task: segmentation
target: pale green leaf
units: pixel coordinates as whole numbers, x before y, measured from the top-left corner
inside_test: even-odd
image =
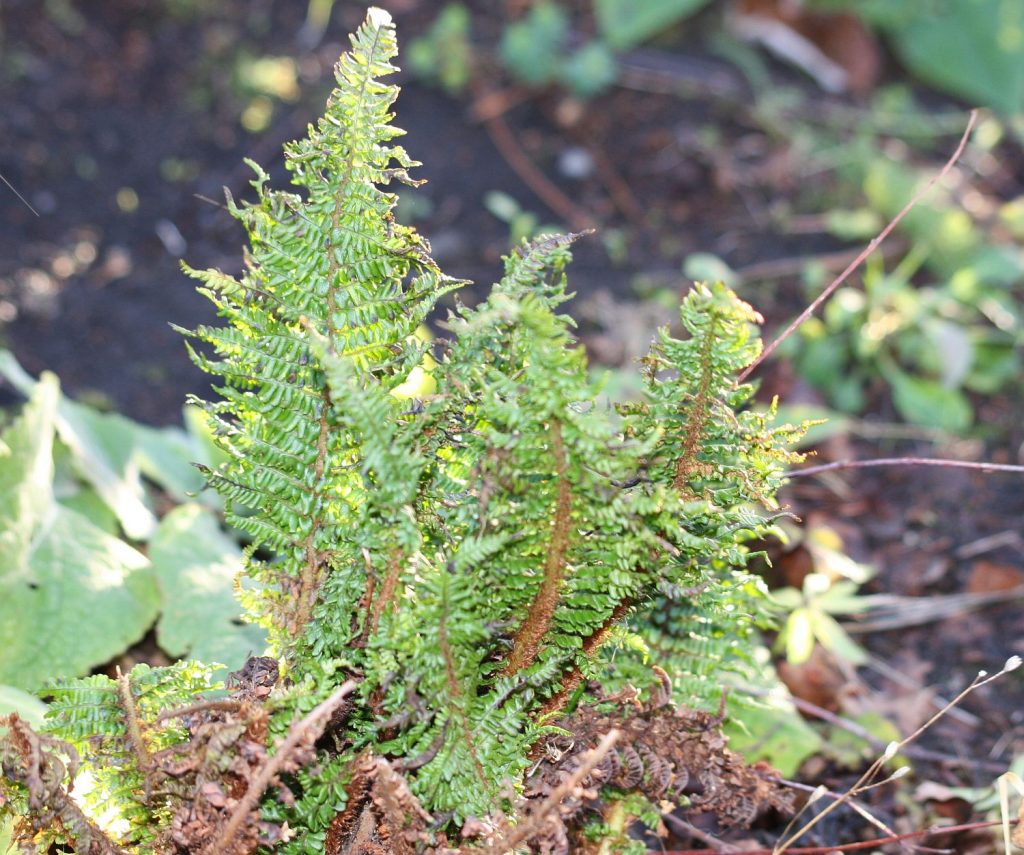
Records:
[[[234,580],[242,568],[242,555],[236,543],[222,533],[213,514],[196,503],[177,508],[164,517],[150,545],[150,557],[163,600],[163,611],[157,626],[157,636],[160,646],[172,656],[192,658],[208,662],[221,662],[233,668],[241,667],[248,655],[262,653],[267,643],[263,629],[240,621],[241,608],[233,593]]]
[[[60,396],[57,408],[56,427],[62,441],[71,449],[75,466],[117,515],[123,529],[131,539],[146,540],[156,528],[156,518],[144,502],[144,493],[137,465],[133,458],[132,422],[120,416],[102,413]],[[21,367],[9,352],[0,352],[0,373],[25,395],[31,395],[36,383]]]
[[[747,762],[766,761],[785,778],[792,778],[806,759],[820,751],[822,744],[821,736],[802,719],[785,690],[771,692],[765,699],[752,702],[746,699],[739,705],[731,695],[728,700],[730,712],[723,730],[728,735],[730,748],[742,755]]]
[[[0,685],[0,716],[12,713],[16,713],[33,727],[40,727],[43,723],[45,716],[46,704],[34,695],[16,687],[7,685]]]
[[[0,681],[28,688],[38,688],[49,677],[79,675],[117,655],[141,637],[157,616],[159,596],[145,557],[124,542],[101,531],[81,515],[54,503],[51,516],[38,532],[32,551],[21,567],[0,569],[0,597],[5,612],[14,617],[0,623]]]
[[[941,429],[954,434],[962,434],[970,427],[973,416],[969,402],[959,390],[948,388],[935,381],[909,375],[902,372],[894,371],[887,374],[892,387],[894,402],[902,417],[911,423]]]
[[[791,613],[787,621],[784,632],[786,656],[788,661],[795,665],[801,664],[809,659],[813,651],[814,643],[814,629],[810,610],[806,608],[798,608]]]
[[[809,613],[810,622],[813,628],[814,635],[822,645],[842,659],[854,665],[862,665],[868,661],[868,656],[864,649],[855,643],[835,619],[822,611],[814,610]]]
[[[627,50],[656,35],[663,30],[694,13],[707,4],[708,0],[596,0],[595,8],[598,24],[602,36],[615,50]]]
[[[56,502],[52,492],[54,431],[58,416],[59,388],[55,377],[45,374],[33,390],[29,403],[3,436],[13,455],[0,472],[0,604],[0,682],[35,690],[47,677],[78,675],[112,657],[142,636],[156,616],[158,596],[145,556],[96,527],[86,518]]]
[[[164,488],[175,501],[184,502],[202,490],[205,483],[201,475],[192,463],[196,462],[209,463],[198,439],[179,428],[167,428],[157,429],[131,422],[133,434],[133,446],[140,471],[145,477]]]
[[[10,453],[0,471],[0,573],[9,574],[26,559],[36,527],[41,524],[53,502],[52,484],[54,469],[52,450],[59,393],[58,381],[54,375],[45,375],[21,415],[5,432],[3,440]]]
[[[911,70],[925,81],[965,98],[972,103],[990,106],[1008,115],[1019,114],[1024,108],[1024,8],[1018,0],[940,0],[920,7],[911,20],[893,28],[891,33],[897,52]]]

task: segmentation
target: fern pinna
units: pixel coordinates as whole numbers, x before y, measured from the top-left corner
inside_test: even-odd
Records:
[[[228,462],[205,472],[209,485],[225,497],[227,521],[251,539],[242,595],[253,619],[269,627],[276,664],[262,694],[248,689],[202,708],[234,739],[271,744],[347,679],[358,681],[358,694],[286,770],[287,798],[264,797],[261,817],[226,833],[227,795],[259,778],[240,759],[260,754],[249,748],[217,766],[206,747],[189,772],[195,802],[177,807],[117,788],[112,778],[154,789],[125,725],[108,730],[122,739],[90,744],[83,698],[122,721],[125,711],[113,684],[62,688],[52,727],[97,764],[114,757],[102,787],[141,808],[163,831],[143,831],[135,808],[121,840],[127,850],[182,851],[183,841],[231,838],[229,852],[319,853],[355,821],[351,811],[372,790],[357,770],[378,769],[368,757],[390,758],[426,811],[457,824],[508,807],[509,784],[521,786],[532,748],[592,678],[612,684],[648,679],[649,668],[628,655],[606,656],[609,638],[648,648],[677,681],[678,700],[697,706],[718,698],[721,679],[693,659],[710,646],[715,659],[752,621],[756,590],[745,576],[746,542],[767,528],[794,430],[770,428],[770,416],[746,408],[753,390],[734,379],[759,353],[754,311],[721,285],[698,286],[681,305],[682,340],[663,330],[644,363],[644,399],[608,412],[561,305],[568,299],[564,270],[575,235],[543,237],[510,252],[502,279],[479,306],[450,311],[435,345],[417,332],[443,295],[462,284],[441,274],[423,237],[394,220],[394,182],[416,185],[389,110],[399,90],[379,80],[395,71],[396,39],[388,14],[372,9],[336,70],[337,86],[319,123],[284,152],[298,194],[272,190],[256,165],[255,202],[228,205],[248,231],[250,247],[239,279],[215,270],[191,271],[226,323],[187,332],[195,362],[220,379],[217,402],[201,402]],[[181,718],[188,732],[166,731],[149,706],[139,709],[137,744],[165,752],[159,776],[166,785],[174,737],[205,746],[198,711]],[[664,618],[690,600],[690,616],[682,623]],[[168,684],[183,687],[181,671],[166,671]],[[161,799],[185,798],[181,781]]]

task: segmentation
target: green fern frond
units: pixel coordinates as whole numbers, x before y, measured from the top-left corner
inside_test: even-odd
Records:
[[[410,337],[441,295],[459,284],[443,276],[429,255],[429,245],[412,229],[394,222],[392,213],[397,197],[383,188],[395,182],[414,183],[406,171],[417,164],[392,140],[404,132],[392,126],[390,108],[399,90],[379,80],[397,70],[391,63],[397,51],[393,27],[387,14],[375,9],[352,39],[352,51],[342,57],[335,70],[337,84],[324,116],[305,138],[285,146],[286,164],[301,195],[266,189],[267,174],[254,164],[256,203],[228,204],[232,214],[246,226],[251,247],[244,276],[237,280],[218,271],[192,272],[227,322],[225,327],[201,326],[191,335],[214,354],[191,350],[198,366],[222,378],[224,404],[206,405],[213,429],[232,460],[219,470],[206,472],[209,484],[227,499],[228,520],[278,556],[272,564],[253,563],[250,574],[264,586],[266,613],[260,616],[280,649],[287,649],[306,628],[321,586],[331,571],[359,560],[347,494],[357,489],[349,469],[355,449],[348,429],[337,421],[320,359],[310,348],[311,333],[323,337],[332,353],[348,356],[361,372],[372,372],[388,389],[399,385],[419,354]]]
[[[86,803],[127,846],[150,843],[167,828],[179,797],[167,792],[152,792],[148,776],[153,770],[146,762],[153,754],[185,741],[186,730],[175,720],[157,724],[159,713],[193,703],[197,697],[218,687],[211,678],[218,666],[207,666],[190,661],[156,669],[140,663],[118,681],[101,675],[58,682],[44,690],[52,699],[47,710],[47,732],[75,747],[83,759],[82,768],[90,782]]]

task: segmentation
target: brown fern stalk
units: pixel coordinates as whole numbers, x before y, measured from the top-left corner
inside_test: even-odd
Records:
[[[323,557],[315,548],[316,536],[323,523],[321,515],[317,513],[303,542],[305,561],[302,571],[296,609],[290,628],[293,635],[298,635],[310,620],[313,604],[321,582]],[[331,404],[329,389],[325,386],[322,396],[317,452],[314,468],[314,488],[319,494],[326,464],[330,428],[329,419],[329,412]],[[329,298],[329,302],[333,311],[333,300]]]
[[[330,696],[316,707],[304,718],[292,725],[288,734],[273,755],[269,757],[249,784],[248,788],[237,804],[214,843],[206,849],[203,855],[217,855],[228,852],[247,817],[257,808],[260,799],[279,773],[284,770],[292,760],[296,750],[305,744],[310,746],[323,731],[331,716],[349,694],[356,690],[357,684],[354,680],[347,680]]]
[[[586,639],[582,646],[582,651],[585,657],[591,658],[607,639],[613,627],[626,617],[632,607],[632,600],[628,599],[619,603],[605,622]],[[581,684],[583,675],[580,668],[577,664],[563,677],[562,682],[556,694],[549,699],[542,708],[538,716],[543,717],[560,711],[573,693]]]
[[[683,430],[683,451],[677,463],[673,486],[680,493],[689,492],[688,481],[697,469],[697,456],[709,412],[709,391],[712,379],[711,353],[715,340],[717,315],[712,312],[709,329],[702,345],[700,357],[701,376],[697,392],[687,415],[686,424]]]
[[[145,782],[144,800],[148,803],[152,787],[151,776],[153,767],[152,760],[143,736],[137,708],[131,687],[129,675],[123,674],[118,666],[116,673],[117,696],[124,714],[128,739],[138,767],[143,774]]]
[[[381,618],[387,608],[394,605],[395,597],[401,574],[401,554],[398,550],[394,550],[389,558],[387,571],[379,593],[370,605],[370,611],[367,625],[369,629],[367,634],[371,635],[377,630]]]
[[[491,785],[477,753],[471,725],[466,715],[463,704],[464,698],[447,632],[448,614],[447,592],[445,596],[441,617],[438,628],[438,641],[445,668],[446,681],[454,703],[455,712],[461,726],[465,743],[473,762],[475,773],[486,792]]]
[[[317,514],[304,541],[305,563],[302,572],[297,606],[291,629],[293,635],[299,634],[310,620],[313,606],[321,583],[324,557],[315,549],[315,538],[323,523],[322,514]],[[325,386],[322,395],[320,425],[315,466],[315,490],[320,491],[327,457],[330,427],[329,420],[331,401],[329,388]],[[333,326],[336,313],[335,284],[341,265],[334,252],[328,252],[326,325],[330,344],[334,344],[337,332]],[[331,233],[328,237],[328,247],[341,227],[344,203],[353,172],[355,154],[354,149],[349,155],[342,172],[344,177],[336,195],[331,220]],[[370,76],[368,72],[362,81],[357,98],[361,108]],[[379,29],[370,50],[371,57],[376,53],[379,37]]]
[[[557,480],[557,497],[547,557],[541,585],[515,638],[509,660],[502,672],[502,676],[509,676],[532,664],[538,653],[541,640],[548,630],[559,599],[560,588],[564,573],[571,528],[572,497],[565,449],[560,422],[553,420],[550,427],[551,447],[555,461]]]

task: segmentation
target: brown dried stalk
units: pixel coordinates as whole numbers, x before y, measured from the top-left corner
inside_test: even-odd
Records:
[[[333,713],[347,696],[356,689],[357,683],[353,680],[348,680],[306,716],[290,728],[288,735],[273,756],[269,757],[251,783],[215,842],[206,851],[206,855],[215,855],[231,851],[230,847],[247,816],[255,809],[262,795],[289,762],[294,752],[304,743],[310,743],[320,735]]]
[[[697,391],[688,413],[684,430],[683,451],[677,463],[673,486],[680,493],[689,490],[687,482],[696,469],[696,457],[703,437],[704,427],[708,418],[709,404],[708,395],[712,378],[710,361],[712,348],[715,341],[715,326],[717,315],[711,314],[711,327],[705,337],[700,357],[701,375]]]
[[[951,826],[937,826],[904,833],[849,843],[839,843],[825,846],[795,847],[786,850],[791,855],[827,855],[840,851],[846,852],[855,850],[876,849],[888,843],[894,843],[934,834],[946,835],[983,829],[1001,825],[1001,820],[976,822]],[[688,849],[686,850],[658,850],[657,855],[706,855],[708,849]],[[734,851],[731,855],[772,855],[773,850],[766,848],[749,848]],[[1011,820],[1011,824],[1016,824],[1018,820]]]
[[[136,705],[131,686],[129,675],[123,674],[118,666],[116,673],[117,696],[125,716],[126,726],[129,743],[135,756],[137,767],[142,772],[145,783],[144,803],[148,803],[152,787],[151,777],[153,766],[151,757],[144,739]]]
[[[786,477],[801,477],[820,474],[825,472],[848,469],[890,466],[926,466],[952,468],[973,469],[988,472],[1002,472],[1024,474],[1024,465],[991,463],[940,458],[909,457],[883,458],[864,460],[842,460],[795,470],[788,472]]]
[[[486,849],[482,855],[505,855],[540,831],[546,819],[567,797],[571,796],[594,769],[609,753],[620,737],[620,731],[612,729],[601,740],[597,747],[583,755],[579,766],[564,782],[553,790],[535,811],[531,811],[518,825],[507,829],[503,837]]]

